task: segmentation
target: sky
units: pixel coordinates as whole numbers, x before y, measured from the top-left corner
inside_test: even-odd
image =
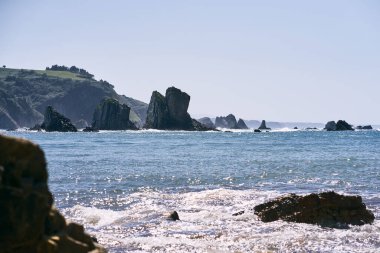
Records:
[[[189,111],[193,117],[226,115],[232,112],[237,118],[282,121],[325,122],[332,120],[344,119],[353,124],[380,124],[380,1],[322,0],[318,1],[210,0],[174,1],[73,0],[59,1],[37,0],[0,0],[0,64],[10,68],[41,69],[54,64],[81,67],[95,74],[95,78],[106,80],[114,85],[117,92],[148,103],[153,90],[157,90],[164,94],[167,87],[174,86],[188,93],[191,97]]]

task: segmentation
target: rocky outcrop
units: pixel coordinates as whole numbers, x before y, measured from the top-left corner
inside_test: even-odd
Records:
[[[324,129],[328,131],[342,131],[355,130],[351,127],[353,126],[349,124],[345,121],[343,120],[338,120],[335,124],[335,121],[331,121],[327,122]]]
[[[230,114],[225,117],[221,116],[220,117],[216,117],[215,122],[215,126],[221,128],[236,129],[237,127],[237,122],[235,116],[232,114]]]
[[[264,120],[262,120],[261,124],[258,129],[261,130],[269,130],[272,128],[268,128],[266,125],[266,121]]]
[[[291,222],[315,224],[328,227],[335,227],[342,228],[348,225],[361,225],[371,223],[374,221],[374,214],[367,209],[360,196],[346,196],[338,194],[334,192],[325,192],[318,194],[312,194],[304,196],[300,196],[293,194],[287,196],[281,197],[263,204],[254,207],[255,214],[264,222],[270,222],[278,220],[282,220]]]
[[[187,130],[192,131],[197,130],[202,131],[209,130],[213,130],[194,120],[193,120],[187,112],[190,100],[190,96],[186,93],[174,87],[171,87],[166,90],[165,96],[156,91],[153,92],[151,98],[148,108],[147,117],[145,123],[144,128],[152,129],[173,130]]]
[[[130,129],[135,130],[137,129],[135,125],[129,120],[130,108],[124,104],[120,104],[117,100],[110,98],[103,100],[97,107],[94,112],[93,119],[92,128],[102,130],[126,130]]]
[[[67,224],[64,217],[58,212],[53,205],[53,198],[48,188],[48,175],[46,167],[46,162],[43,152],[37,145],[25,140],[7,137],[0,135],[0,229],[0,252],[5,253],[12,253],[16,252],[21,253],[27,252],[40,253],[79,253],[90,252],[95,253],[106,252],[103,248],[94,242],[89,235],[84,232],[83,226],[73,223]]]
[[[215,128],[215,126],[211,119],[208,117],[204,117],[197,120],[197,121],[204,125],[205,126],[209,128]]]
[[[357,126],[356,129],[361,130],[372,130],[373,129],[371,125],[365,125],[363,126]]]
[[[245,124],[244,120],[240,119],[239,119],[237,123],[237,124],[236,128],[239,129],[249,129],[247,125]]]
[[[77,131],[76,127],[72,124],[70,120],[53,109],[53,107],[49,106],[45,109],[44,120],[41,126],[41,128],[48,132],[56,131],[59,132],[75,132]]]

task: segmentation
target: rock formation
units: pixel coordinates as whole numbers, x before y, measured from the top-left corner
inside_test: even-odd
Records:
[[[272,128],[268,128],[266,125],[266,121],[264,120],[262,120],[261,124],[258,129],[261,130],[269,130]]]
[[[166,90],[165,96],[156,91],[153,92],[151,98],[148,108],[146,121],[145,122],[144,128],[152,129],[173,130],[187,130],[191,131],[196,130],[202,131],[207,130],[213,130],[194,120],[193,120],[187,112],[190,100],[190,96],[186,93],[174,87],[171,87]]]
[[[244,120],[240,119],[239,119],[237,123],[237,124],[236,128],[239,129],[249,129],[247,125],[245,124]]]
[[[209,128],[215,128],[215,126],[211,119],[208,117],[204,117],[197,120],[197,121],[204,125],[205,126]]]
[[[45,109],[44,120],[41,126],[41,128],[48,132],[56,131],[59,132],[75,132],[77,131],[76,127],[72,124],[70,120],[53,109],[53,107],[49,106]]]
[[[345,121],[343,120],[338,120],[335,124],[335,121],[331,121],[327,122],[324,129],[328,131],[340,131],[355,130],[351,127],[353,126],[349,124]]]
[[[136,126],[129,120],[130,110],[128,106],[124,104],[120,104],[117,100],[110,98],[103,100],[97,107],[94,112],[93,119],[92,128],[102,130],[125,130],[129,129],[136,130]]]
[[[363,130],[372,130],[373,129],[371,125],[365,125],[363,126],[357,126],[356,129]]]
[[[46,162],[43,152],[37,145],[25,140],[7,137],[0,135],[0,226],[1,230],[0,237],[0,252],[7,253],[11,253],[15,252],[22,253],[26,252],[41,253],[83,253],[87,252],[98,253],[105,252],[105,250],[94,242],[89,235],[84,232],[83,226],[73,223],[67,224],[64,217],[57,210],[53,205],[53,199],[52,195],[49,191],[47,183],[48,179],[48,175],[46,167]]]
[[[340,228],[347,227],[349,224],[354,225],[361,225],[371,223],[374,221],[374,214],[367,209],[360,196],[346,196],[338,194],[334,192],[325,192],[318,194],[312,194],[304,196],[298,196],[294,194],[282,197],[254,207],[255,214],[264,222],[270,222],[278,220],[282,220],[291,222],[315,224],[328,227],[335,227]]]
[[[215,122],[215,126],[221,128],[236,129],[237,127],[237,122],[235,116],[232,114],[230,114],[225,117],[221,116],[220,117],[216,117]]]

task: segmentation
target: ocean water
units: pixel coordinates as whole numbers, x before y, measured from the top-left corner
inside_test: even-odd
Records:
[[[331,132],[319,131],[284,131],[256,133],[246,131],[236,132],[126,131],[108,131],[96,133],[63,133],[7,132],[1,133],[29,139],[40,145],[45,152],[48,163],[50,189],[54,195],[56,205],[68,219],[85,225],[86,230],[112,253],[131,252],[380,252],[380,131]],[[361,195],[368,208],[374,212],[376,219],[373,225],[352,226],[348,229],[328,229],[314,225],[290,223],[282,221],[263,223],[256,217],[251,209],[255,206],[278,196],[289,193],[305,194],[333,190],[340,193]],[[178,211],[181,221],[167,221],[167,214],[174,210]],[[245,210],[242,216],[231,216],[236,212]]]

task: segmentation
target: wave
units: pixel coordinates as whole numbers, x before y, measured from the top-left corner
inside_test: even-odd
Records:
[[[349,230],[328,229],[313,225],[291,223],[280,221],[264,223],[257,219],[252,210],[254,206],[281,195],[275,191],[243,190],[221,189],[197,191],[171,194],[162,192],[148,191],[136,192],[118,199],[121,204],[128,204],[128,208],[116,211],[103,206],[94,207],[77,205],[70,208],[63,209],[64,214],[76,222],[84,223],[87,229],[96,236],[100,243],[106,246],[110,252],[248,252],[270,251],[282,252],[376,252],[380,244],[378,235],[380,231],[380,223],[377,219],[373,225],[353,226]],[[178,211],[181,221],[174,222],[167,219],[168,213],[174,210]],[[232,214],[239,211],[246,211],[241,216],[232,216]],[[378,218],[380,210],[375,210]]]

